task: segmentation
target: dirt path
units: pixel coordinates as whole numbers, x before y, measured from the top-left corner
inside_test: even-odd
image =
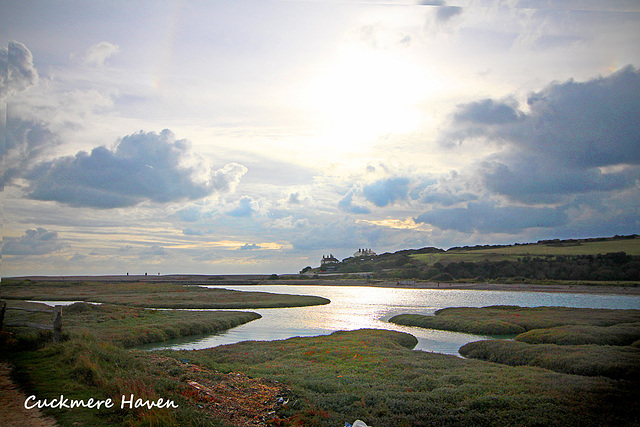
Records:
[[[24,406],[26,397],[17,387],[10,377],[11,368],[6,362],[0,362],[0,419],[3,426],[38,427],[48,427],[57,425],[53,419],[45,416],[36,408],[27,410]]]

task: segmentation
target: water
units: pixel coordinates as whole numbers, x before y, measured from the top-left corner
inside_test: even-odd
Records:
[[[262,318],[220,333],[196,338],[190,337],[140,347],[146,349],[200,349],[249,340],[278,340],[298,336],[309,336],[326,335],[338,330],[352,330],[364,328],[387,329],[410,333],[419,340],[415,349],[457,355],[461,345],[489,337],[390,324],[387,320],[397,314],[408,313],[431,315],[438,309],[449,307],[479,307],[493,305],[546,306],[561,306],[587,308],[640,309],[640,296],[578,294],[440,289],[405,289],[350,286],[310,286],[263,285],[259,286],[223,286],[229,289],[320,296],[330,299],[331,304],[309,307],[249,310],[259,313]]]

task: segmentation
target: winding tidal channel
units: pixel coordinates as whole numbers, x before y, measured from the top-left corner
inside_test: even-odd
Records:
[[[439,309],[449,307],[480,307],[494,305],[516,305],[528,307],[543,306],[560,306],[584,308],[640,309],[640,296],[527,292],[436,289],[410,289],[351,286],[248,285],[244,286],[220,286],[228,289],[319,296],[331,299],[331,304],[308,307],[246,310],[259,313],[262,318],[217,334],[186,338],[138,347],[146,350],[169,349],[201,349],[250,340],[278,340],[298,336],[313,336],[329,334],[339,330],[352,330],[364,328],[387,329],[410,333],[418,339],[417,350],[457,355],[460,347],[469,342],[489,337],[390,324],[387,320],[397,314],[410,313],[430,315]]]

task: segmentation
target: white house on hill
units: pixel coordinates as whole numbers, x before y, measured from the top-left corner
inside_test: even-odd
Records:
[[[354,257],[363,257],[376,256],[376,253],[369,248],[370,249],[358,249],[358,251],[354,253]]]
[[[335,264],[339,263],[339,260],[335,258],[331,253],[329,256],[323,256],[321,263],[321,265],[329,264]]]

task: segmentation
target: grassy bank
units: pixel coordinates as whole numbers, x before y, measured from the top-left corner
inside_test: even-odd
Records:
[[[142,307],[159,308],[233,309],[293,307],[328,304],[329,300],[319,297],[268,293],[264,292],[245,292],[216,288],[208,288],[161,282],[107,282],[96,280],[55,281],[24,279],[3,279],[0,297],[4,299],[37,300],[86,301]]]
[[[470,343],[463,346],[459,353],[466,357],[514,366],[526,365],[539,367],[563,373],[588,376],[604,376],[612,378],[640,381],[640,350],[627,346],[579,345],[564,346],[553,344],[540,344],[534,345],[516,341],[490,340]]]
[[[89,425],[94,426],[131,425],[227,425],[211,414],[203,414],[197,401],[191,397],[198,392],[188,381],[207,382],[202,378],[214,376],[219,383],[238,382],[237,378],[200,369],[174,360],[168,365],[152,353],[125,349],[134,345],[177,337],[225,330],[258,318],[258,314],[249,312],[183,311],[154,310],[132,307],[78,303],[63,308],[63,342],[51,343],[51,332],[22,327],[7,327],[0,335],[0,354],[15,367],[14,377],[26,390],[27,396],[33,394],[39,399],[65,398],[85,401],[112,398],[115,404],[113,408],[95,408],[51,409],[45,411],[63,425]],[[169,399],[179,405],[179,409],[120,408],[120,400],[133,394],[137,398],[156,402],[160,398]],[[51,313],[45,313],[8,310],[5,319],[6,323],[26,322],[45,323],[51,321]],[[43,308],[43,304],[9,301],[9,306],[21,306],[27,308]],[[271,403],[275,405],[280,387],[272,387]]]
[[[517,334],[514,341],[494,340],[481,341],[467,344],[460,349],[462,356],[515,366],[530,365],[565,373],[626,379],[640,381],[640,310],[616,310],[557,307],[542,307],[528,308],[509,306],[494,306],[481,308],[449,308],[436,312],[435,316],[401,315],[390,318],[391,322],[404,325],[488,335],[496,334]]]
[[[127,347],[186,336],[218,332],[261,318],[260,314],[249,312],[221,311],[178,311],[146,309],[137,307],[116,306],[107,304],[99,305],[84,303],[76,303],[63,308],[63,339],[91,336],[95,339],[112,342]],[[53,332],[24,327],[12,327],[10,339],[21,347],[37,345],[51,337]],[[5,322],[9,324],[28,323],[50,324],[52,315],[48,313],[30,312],[14,310],[8,310],[5,316]],[[18,306],[34,308],[46,308],[45,304],[26,304],[15,301],[9,301],[8,306]]]
[[[374,426],[459,425],[493,426],[514,425],[530,426],[539,425],[637,425],[640,415],[636,402],[640,395],[636,382],[562,374],[525,366],[514,367],[438,354],[412,351],[417,341],[412,335],[382,330],[362,330],[336,333],[325,336],[266,342],[246,342],[204,350],[148,352],[126,349],[122,345],[128,335],[126,320],[99,327],[100,317],[83,309],[72,315],[89,323],[70,334],[67,341],[57,344],[49,343],[27,350],[10,349],[1,353],[16,367],[15,377],[26,389],[28,395],[51,399],[64,394],[65,398],[82,400],[113,398],[115,406],[109,409],[50,409],[46,411],[63,426],[83,425],[100,426],[120,425],[221,426],[261,422],[265,425],[334,426],[361,419]],[[120,408],[121,396],[131,395],[144,400],[170,399],[179,406],[175,409]],[[145,335],[139,330],[133,332],[135,342]]]
[[[568,325],[598,326],[604,327],[628,323],[640,323],[640,310],[589,309],[583,308],[555,307],[490,306],[481,308],[465,307],[446,308],[436,311],[434,316],[403,314],[392,317],[389,321],[402,325],[486,335],[517,334],[536,329],[544,329]]]
[[[225,372],[241,370],[251,376],[266,377],[276,380],[288,387],[297,404],[279,411],[278,418],[308,426],[337,426],[358,418],[374,426],[448,425],[502,426],[507,425],[634,425],[640,420],[637,406],[634,402],[639,396],[637,387],[628,382],[561,374],[530,367],[513,367],[431,353],[410,351],[416,341],[412,336],[391,331],[373,330],[358,330],[311,338],[296,338],[272,342],[248,342],[197,351],[163,352],[168,356],[188,359],[191,363]]]

